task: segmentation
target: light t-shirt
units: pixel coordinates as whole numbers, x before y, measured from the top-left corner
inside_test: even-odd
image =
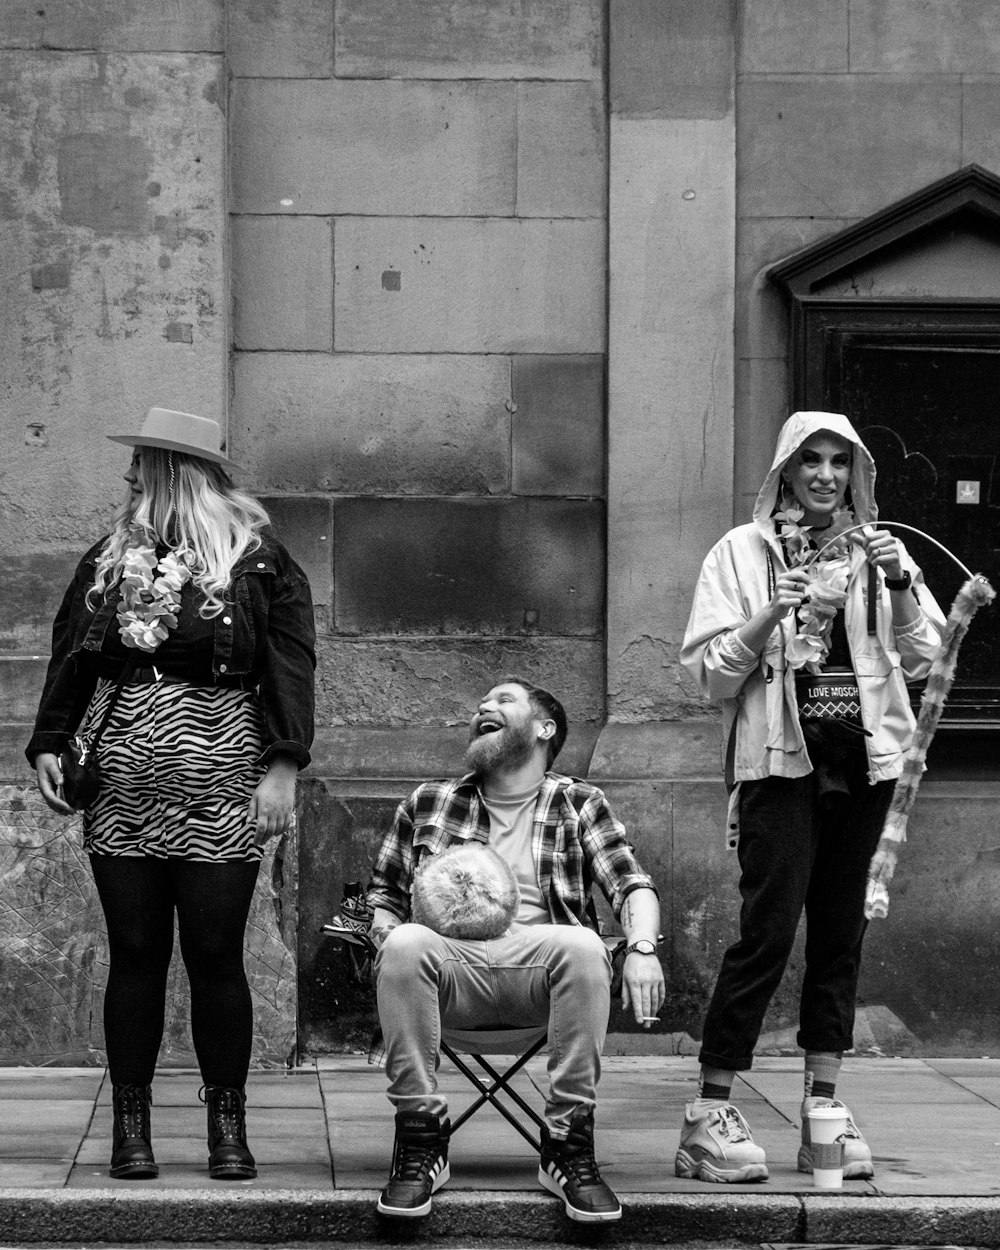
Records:
[[[523,925],[551,923],[551,916],[540,891],[532,848],[533,819],[540,787],[536,787],[527,793],[501,797],[481,796],[490,819],[489,845],[510,865],[518,882],[520,893],[520,905],[515,922]]]

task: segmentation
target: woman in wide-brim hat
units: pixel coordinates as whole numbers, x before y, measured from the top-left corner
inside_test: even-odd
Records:
[[[244,933],[265,842],[286,830],[293,816],[296,773],[307,763],[313,734],[314,620],[307,577],[269,530],[269,517],[259,502],[233,486],[218,422],[192,414],[153,407],[138,433],[108,436],[135,449],[125,477],[128,489],[107,533],[82,557],[54,622],[51,659],[27,756],[35,768],[39,790],[51,809],[68,816],[59,757],[76,733],[85,745],[113,705],[96,752],[101,778],[97,796],[83,812],[83,837],[106,919],[111,958],[103,1017],[115,1116],[111,1175],[131,1179],[158,1175],[150,1135],[151,1087],[164,1024],[166,986],[176,913],[181,950],[191,987],[191,1027],[208,1109],[209,1170],[213,1177],[240,1179],[257,1175],[245,1132],[245,1088],[253,1034],[252,1005],[243,963]],[[115,688],[130,657],[136,665],[115,698]]]

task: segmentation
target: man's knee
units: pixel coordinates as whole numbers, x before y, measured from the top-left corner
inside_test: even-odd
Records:
[[[376,957],[375,969],[379,979],[386,978],[400,979],[404,982],[415,974],[424,964],[429,955],[439,944],[439,936],[424,925],[405,923],[392,929],[384,941]]]
[[[575,977],[593,979],[599,981],[610,981],[610,961],[606,946],[600,936],[591,929],[580,926],[557,926],[554,939],[561,955],[561,962],[570,974]]]

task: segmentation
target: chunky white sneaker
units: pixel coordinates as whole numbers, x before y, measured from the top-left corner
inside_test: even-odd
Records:
[[[687,1105],[675,1165],[675,1172],[678,1177],[716,1183],[739,1183],[768,1179],[765,1151],[754,1143],[749,1126],[740,1111],[732,1103],[701,1109],[693,1102]]]
[[[863,1136],[857,1127],[850,1111],[842,1101],[823,1097],[809,1097],[804,1099],[801,1108],[802,1127],[801,1134],[801,1144],[798,1155],[798,1171],[808,1173],[813,1173],[813,1152],[810,1137],[810,1125],[807,1113],[810,1109],[821,1107],[834,1107],[843,1108],[847,1117],[847,1127],[844,1137],[844,1167],[843,1174],[845,1179],[866,1179],[874,1177],[874,1172],[871,1151]]]

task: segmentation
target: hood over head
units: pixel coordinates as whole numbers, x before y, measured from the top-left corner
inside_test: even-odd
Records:
[[[753,516],[758,527],[773,533],[772,515],[779,500],[781,483],[780,476],[782,468],[803,442],[820,431],[828,431],[841,437],[851,444],[853,449],[850,489],[853,510],[857,523],[875,523],[878,513],[874,492],[876,472],[873,458],[846,416],[831,412],[810,411],[793,413],[785,422],[778,436],[774,460],[756,499]]]

